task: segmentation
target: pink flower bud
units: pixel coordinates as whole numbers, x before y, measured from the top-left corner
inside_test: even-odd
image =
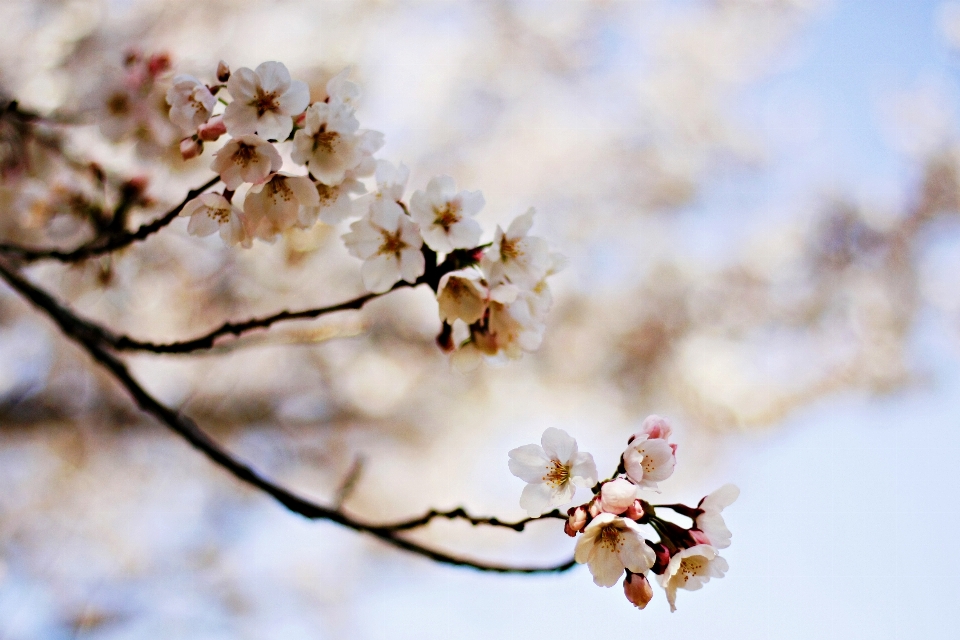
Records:
[[[202,125],[198,128],[198,137],[202,140],[211,142],[216,140],[221,136],[227,133],[226,125],[224,124],[222,116],[215,116],[206,123]]]
[[[217,78],[219,82],[224,83],[228,81],[231,74],[229,66],[227,65],[225,61],[221,60],[218,64],[216,72]]]
[[[648,546],[652,548],[656,556],[655,564],[650,569],[657,575],[663,574],[670,562],[671,558],[669,550],[661,543],[654,543],[647,541]]]
[[[623,584],[625,595],[629,602],[640,609],[644,609],[653,597],[653,591],[649,582],[643,574],[632,573],[628,572]]]
[[[564,526],[564,532],[569,536],[573,537],[585,527],[587,522],[587,511],[581,504],[581,506],[568,510],[568,519]]]
[[[591,518],[597,517],[602,511],[600,502],[599,498],[594,498],[589,504],[587,510]]]
[[[665,419],[656,415],[651,415],[646,418],[641,426],[640,431],[635,434],[628,440],[628,444],[632,442],[637,437],[643,435],[650,439],[668,439],[672,433],[672,429]]]
[[[168,70],[171,68],[171,61],[170,56],[167,52],[162,52],[151,55],[147,63],[147,69],[150,76],[155,77]]]
[[[638,498],[626,511],[624,514],[624,517],[636,521],[643,517],[645,514],[641,501]]]
[[[706,534],[702,531],[698,529],[692,529],[688,531],[690,536],[697,544],[713,545]]]
[[[188,160],[199,156],[202,152],[203,146],[201,141],[195,140],[192,138],[185,138],[181,141],[179,146],[181,155],[184,160]]]
[[[619,478],[603,485],[600,492],[601,506],[602,511],[618,515],[622,513],[632,506],[636,498],[636,486],[628,480]]]

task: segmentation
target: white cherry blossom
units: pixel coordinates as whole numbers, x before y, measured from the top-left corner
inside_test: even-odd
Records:
[[[372,203],[378,200],[385,200],[397,202],[402,200],[409,176],[409,169],[402,163],[396,166],[386,160],[376,160],[374,174],[377,186],[376,191],[365,195],[355,201],[355,206],[358,212],[365,213]]]
[[[243,183],[261,183],[282,166],[282,159],[272,144],[255,135],[244,135],[230,140],[217,152],[211,165],[211,169],[219,174],[228,189],[235,190]]]
[[[472,218],[482,209],[485,201],[480,191],[457,191],[453,178],[449,176],[439,176],[431,179],[425,191],[417,191],[410,197],[410,215],[420,225],[424,240],[431,249],[440,252],[448,252],[457,248],[470,248],[476,246],[479,241],[482,231],[478,222]]]
[[[359,85],[347,79],[350,73],[351,69],[348,67],[336,75],[327,82],[326,87],[327,94],[330,102],[336,102],[354,109],[361,94],[361,90]]]
[[[616,584],[625,569],[638,574],[646,573],[654,564],[656,557],[654,552],[646,543],[640,527],[637,523],[610,513],[601,513],[592,520],[584,530],[576,545],[574,558],[576,562],[588,565],[595,583],[599,586],[610,587]]]
[[[510,459],[508,465],[511,473],[528,483],[521,494],[520,505],[532,517],[539,516],[553,508],[569,502],[573,498],[577,486],[589,488],[597,483],[597,469],[591,454],[578,451],[576,440],[562,430],[551,427],[545,430],[541,439],[541,445],[530,444],[513,449],[508,454]]]
[[[226,200],[221,194],[209,193],[201,195],[187,203],[179,215],[190,218],[187,231],[192,235],[201,236],[207,236],[219,231],[221,237],[228,246],[239,244],[245,247],[251,246],[252,239],[246,227],[244,215],[239,209]]]
[[[439,283],[437,297],[440,319],[448,323],[452,323],[458,319],[468,324],[473,324],[482,318],[486,310],[489,293],[488,289],[477,271],[473,269],[465,269],[444,274]]]
[[[725,559],[719,556],[715,548],[709,545],[697,545],[682,550],[673,556],[660,579],[661,585],[665,590],[672,611],[676,611],[676,593],[678,588],[694,591],[699,589],[713,577],[722,578],[728,569],[728,565]]]
[[[638,435],[633,437],[623,456],[627,477],[637,485],[642,488],[658,490],[657,482],[667,479],[673,472],[676,461],[673,447],[666,440],[659,438],[650,439],[645,435]]]
[[[320,198],[312,181],[307,176],[295,176],[275,173],[270,180],[253,186],[247,194],[244,203],[244,209],[250,228],[255,236],[270,241],[279,234],[295,226],[305,227],[304,221],[311,218],[316,221],[316,211],[320,205]]]
[[[286,67],[280,62],[269,61],[261,64],[254,70],[243,67],[234,71],[227,82],[227,88],[232,98],[224,113],[224,122],[231,135],[246,135],[255,133],[266,139],[284,141],[293,129],[293,117],[303,112],[309,104],[309,89],[305,82],[292,80]]]
[[[727,527],[721,514],[722,510],[733,503],[739,497],[740,489],[732,484],[726,484],[702,499],[698,506],[699,514],[695,518],[694,527],[703,533],[709,541],[710,545],[719,549],[730,547],[732,534]]]
[[[531,288],[543,280],[552,265],[552,260],[546,241],[541,238],[526,235],[533,224],[534,209],[530,208],[526,213],[516,218],[504,232],[498,225],[493,244],[486,252],[481,265],[489,282],[494,283],[506,280],[518,285]]]
[[[363,218],[351,224],[351,231],[343,236],[347,249],[351,254],[364,260],[361,270],[364,286],[370,291],[376,293],[386,292],[401,279],[411,283],[415,282],[425,271],[425,262],[421,249],[423,242],[416,224],[407,216],[396,202],[377,201]]]
[[[331,186],[336,186],[344,180],[348,172],[356,170],[366,161],[372,162],[372,155],[383,146],[383,135],[376,131],[357,131],[358,124],[351,111],[342,105],[333,103],[315,103],[307,110],[303,128],[294,134],[294,147],[291,157],[295,163],[307,166],[311,174],[319,181]]]
[[[166,94],[166,101],[170,106],[169,116],[171,121],[186,134],[191,134],[208,121],[217,102],[216,98],[205,85],[196,78],[186,74],[176,76]]]
[[[308,227],[313,225],[318,218],[326,224],[335,225],[349,217],[354,211],[354,201],[350,198],[350,194],[364,194],[366,189],[362,183],[348,174],[347,178],[337,186],[329,186],[319,182],[314,183],[319,197],[319,206],[315,209],[305,209],[304,214],[301,218],[301,226]]]

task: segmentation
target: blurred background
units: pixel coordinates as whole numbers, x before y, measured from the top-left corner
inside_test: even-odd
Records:
[[[692,502],[730,480],[742,487],[741,499],[724,513],[734,535],[728,575],[696,593],[681,592],[673,615],[659,587],[646,611],[637,611],[617,588],[598,589],[583,567],[559,576],[497,576],[438,566],[325,523],[309,523],[237,482],[154,421],[143,418],[118,387],[8,288],[0,289],[0,638],[515,638],[625,634],[663,638],[953,638],[957,634],[960,560],[949,542],[960,523],[953,495],[960,484],[960,149],[959,145],[960,3],[925,0],[549,0],[476,2],[367,0],[5,0],[0,6],[0,93],[41,112],[79,112],[99,94],[129,48],[170,52],[175,70],[212,82],[220,58],[235,68],[280,59],[321,98],[325,81],[347,65],[363,88],[360,125],[386,133],[382,158],[411,167],[408,195],[441,172],[484,194],[487,237],[532,205],[538,210],[534,231],[570,257],[568,269],[553,279],[555,302],[542,348],[518,361],[458,375],[433,343],[440,322],[429,290],[401,290],[358,311],[278,327],[202,354],[175,357],[125,356],[150,391],[187,413],[253,466],[305,494],[328,503],[358,460],[363,469],[345,507],[373,521],[463,505],[477,513],[519,518],[522,482],[507,472],[506,453],[554,426],[568,431],[608,475],[628,437],[651,412],[671,419],[679,444],[677,472],[663,486],[662,502]],[[139,338],[160,341],[196,336],[228,320],[337,302],[362,292],[358,265],[338,238],[347,229],[319,226],[246,251],[186,235],[185,220],[115,256],[72,265],[38,264],[26,272],[81,312]],[[15,138],[8,131],[0,148],[0,230],[9,241],[72,246],[84,234],[77,212],[99,196],[61,161],[16,167]],[[129,140],[113,146],[88,125],[68,136],[70,154],[99,161],[109,174],[147,176],[154,207],[138,211],[134,222],[150,219],[209,177],[210,152],[185,164],[166,147]],[[551,564],[571,556],[573,544],[554,522],[533,525],[523,534],[439,521],[416,537],[464,555],[519,564]]]

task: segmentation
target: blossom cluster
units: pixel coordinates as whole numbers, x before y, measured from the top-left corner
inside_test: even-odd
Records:
[[[232,72],[222,61],[217,71],[218,84],[209,86],[190,75],[175,76],[166,95],[170,120],[185,134],[179,149],[186,160],[202,154],[204,144],[230,137],[215,153],[211,165],[225,186],[223,193],[207,193],[187,202],[181,214],[190,218],[188,233],[203,236],[218,232],[227,245],[251,246],[254,238],[270,242],[291,228],[309,228],[319,221],[332,226],[355,217],[343,239],[349,253],[363,261],[360,273],[365,287],[372,293],[384,293],[401,284],[429,283],[437,294],[442,329],[437,341],[459,368],[470,369],[485,358],[516,358],[539,347],[552,298],[546,279],[564,266],[561,255],[551,252],[545,240],[529,234],[534,218],[533,208],[516,218],[505,230],[497,226],[492,242],[481,244],[482,228],[475,218],[486,202],[479,191],[460,190],[451,176],[436,176],[404,201],[410,170],[373,157],[385,142],[381,132],[361,129],[355,112],[360,90],[345,70],[326,83],[326,99],[311,104],[307,84],[293,79],[281,62],[264,62],[255,69],[241,68]],[[284,161],[278,145],[291,142],[288,158],[301,168],[296,174],[282,171]],[[245,189],[241,207],[233,202],[239,189]],[[368,193],[365,178],[371,178],[376,187]],[[427,277],[430,264],[437,278]]]
[[[654,595],[648,577],[650,572],[658,576],[672,611],[676,610],[677,589],[698,590],[713,577],[723,577],[729,566],[717,551],[730,546],[731,534],[720,513],[739,496],[739,489],[729,483],[704,498],[695,507],[679,504],[653,506],[641,497],[643,491],[658,491],[657,483],[672,475],[676,462],[676,445],[669,441],[673,431],[667,421],[658,416],[649,416],[630,439],[613,476],[599,483],[593,456],[578,450],[576,440],[560,429],[549,428],[542,434],[541,445],[529,444],[509,451],[509,470],[527,483],[519,503],[531,517],[538,517],[571,501],[578,486],[591,489],[595,496],[586,503],[569,509],[564,530],[571,537],[579,536],[575,549],[575,562],[587,564],[597,586],[612,587],[624,574],[623,587],[628,601],[643,610]],[[691,520],[687,528],[657,515],[657,509],[668,509]]]

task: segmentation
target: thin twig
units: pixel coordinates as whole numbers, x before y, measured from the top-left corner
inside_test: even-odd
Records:
[[[32,262],[44,259],[50,259],[70,263],[113,252],[145,239],[171,223],[180,213],[187,203],[220,181],[219,176],[215,176],[199,187],[190,191],[179,204],[157,219],[141,226],[135,230],[97,237],[71,250],[65,250],[46,248],[26,247],[10,243],[0,243],[0,252],[16,258],[22,262]]]
[[[478,524],[516,528],[520,523],[504,523],[494,518],[475,518],[458,509],[451,512],[429,512],[423,517],[394,525],[378,525],[365,522],[347,514],[343,510],[326,507],[310,501],[271,481],[231,454],[206,434],[193,420],[158,401],[140,385],[120,359],[108,351],[98,333],[55,300],[45,291],[27,281],[5,262],[0,259],[0,275],[12,288],[51,318],[65,335],[83,347],[96,362],[110,373],[127,391],[142,411],[153,416],[181,436],[215,463],[240,480],[266,493],[288,509],[309,519],[330,521],[359,532],[373,536],[393,546],[444,564],[467,567],[486,572],[531,574],[567,571],[576,564],[573,559],[548,567],[523,567],[500,565],[456,556],[401,537],[400,532],[425,524],[436,517],[462,517]]]

